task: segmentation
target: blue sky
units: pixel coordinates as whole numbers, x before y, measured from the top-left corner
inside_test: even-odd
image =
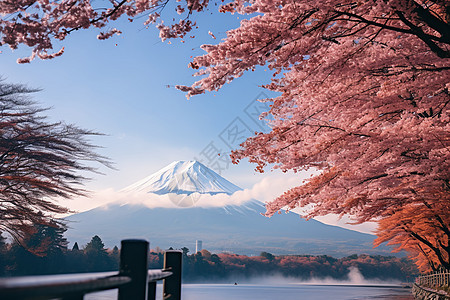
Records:
[[[25,84],[44,90],[34,95],[34,99],[44,106],[53,107],[48,113],[52,120],[60,120],[103,133],[108,135],[93,140],[95,144],[104,147],[100,153],[111,158],[118,171],[101,168],[106,176],[94,176],[94,180],[87,183],[88,188],[95,190],[112,187],[120,189],[154,172],[175,160],[201,159],[208,164],[204,151],[211,154],[216,147],[224,154],[237,146],[244,136],[249,136],[253,132],[260,129],[257,119],[248,113],[259,109],[255,100],[264,90],[258,86],[268,81],[270,75],[263,66],[255,72],[251,72],[217,92],[186,99],[184,94],[173,87],[177,84],[188,85],[194,81],[193,70],[187,67],[193,56],[205,53],[198,46],[207,43],[218,43],[225,35],[226,29],[238,27],[240,21],[239,16],[210,11],[197,17],[199,28],[193,32],[195,39],[173,40],[169,43],[160,41],[157,30],[151,26],[147,30],[142,24],[145,18],[137,19],[132,23],[121,21],[111,24],[110,28],[117,27],[124,33],[105,41],[96,40],[97,29],[75,32],[65,41],[55,43],[55,51],[65,45],[65,53],[56,59],[45,61],[37,59],[29,64],[21,65],[16,63],[16,58],[28,56],[30,51],[26,46],[14,51],[2,46],[0,56],[1,74],[8,82]],[[243,163],[239,166],[229,165],[223,162],[215,163],[215,168],[220,167],[223,176],[245,188],[260,180],[261,176],[254,176],[253,166]],[[238,127],[239,135],[235,140],[227,134]],[[217,39],[211,37],[207,31],[212,31]]]

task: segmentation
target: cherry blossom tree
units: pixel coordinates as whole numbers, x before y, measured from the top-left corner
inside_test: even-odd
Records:
[[[358,223],[375,220],[380,223],[378,243],[387,241],[411,252],[423,269],[435,268],[438,264],[450,268],[450,198],[450,127],[449,122],[450,50],[450,7],[448,1],[235,1],[224,5],[220,10],[244,14],[255,14],[252,18],[242,21],[239,28],[228,31],[226,39],[217,45],[204,45],[205,55],[195,58],[191,64],[202,78],[191,86],[178,86],[190,96],[218,89],[248,71],[264,65],[273,70],[273,79],[264,87],[281,95],[272,99],[271,109],[264,116],[271,115],[271,131],[250,137],[231,157],[236,164],[244,157],[257,164],[256,170],[262,171],[268,163],[284,171],[291,170],[298,171],[314,167],[321,170],[321,174],[288,191],[267,205],[267,217],[282,209],[307,208],[307,218],[328,214],[349,215]]]
[[[87,137],[99,134],[81,129],[75,126],[62,123],[49,123],[42,114],[45,110],[39,107],[32,101],[27,98],[29,94],[36,91],[21,85],[10,84],[0,81],[0,230],[8,232],[17,240],[35,233],[36,226],[63,227],[61,221],[55,218],[55,214],[68,213],[68,209],[57,204],[55,198],[68,198],[72,196],[85,194],[82,184],[86,178],[79,172],[93,172],[97,171],[87,162],[95,162],[110,166],[108,160],[94,152],[95,147],[87,141]]]

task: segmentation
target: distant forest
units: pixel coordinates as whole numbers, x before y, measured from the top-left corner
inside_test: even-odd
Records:
[[[329,256],[291,255],[276,256],[263,251],[259,256],[248,256],[224,253],[213,254],[206,250],[189,255],[189,248],[183,247],[183,282],[210,282],[239,281],[254,277],[277,276],[284,276],[296,278],[301,280],[331,278],[338,280],[346,280],[350,269],[356,267],[366,279],[399,280],[403,282],[410,281],[418,274],[416,267],[409,259],[383,256],[353,255],[338,259]],[[65,230],[56,227],[38,226],[37,231],[20,244],[17,242],[7,243],[4,237],[0,237],[0,276],[11,276],[52,274],[109,271],[118,270],[120,250],[116,247],[107,250],[99,236],[94,236],[89,243],[82,247],[75,243],[71,250],[67,248],[68,243],[63,234]],[[149,268],[162,268],[163,262],[163,250],[157,248],[151,250],[149,256]]]

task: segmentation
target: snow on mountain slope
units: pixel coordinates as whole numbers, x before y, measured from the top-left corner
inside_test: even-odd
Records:
[[[122,192],[142,192],[158,194],[160,195],[169,193],[189,195],[193,193],[205,194],[209,194],[213,195],[222,193],[230,195],[242,189],[222,177],[213,171],[197,161],[175,161],[164,168],[149,176],[123,189]]]

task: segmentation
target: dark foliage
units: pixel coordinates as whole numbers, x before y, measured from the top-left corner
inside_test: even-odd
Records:
[[[357,268],[366,279],[376,279],[410,281],[417,275],[417,269],[411,261],[405,258],[387,257],[383,256],[353,255],[338,259],[324,255],[320,256],[300,255],[276,256],[270,253],[264,252],[259,256],[252,257],[234,254],[213,254],[206,250],[189,255],[189,249],[183,247],[183,282],[241,282],[253,277],[260,277],[278,275],[296,278],[300,280],[331,278],[345,281],[351,268]],[[6,244],[0,238],[0,274],[6,276],[70,273],[107,271],[118,270],[120,251],[116,245],[113,249],[106,249],[100,237],[94,236],[88,244],[81,249],[74,246],[71,250],[67,249],[67,242],[62,236],[63,230],[48,228],[36,231],[30,241],[36,240],[40,237],[51,236],[53,242],[47,243],[47,248],[41,248],[33,252],[18,243]],[[162,250],[150,250],[149,257],[149,269],[162,269],[164,257]]]
[[[18,84],[8,84],[0,79],[0,230],[7,232],[18,241],[22,240],[24,236],[31,233],[35,224],[52,225],[59,222],[52,216],[57,213],[67,213],[67,209],[55,203],[53,199],[58,197],[67,198],[77,195],[82,195],[85,191],[80,187],[85,179],[79,172],[84,171],[96,172],[87,162],[96,162],[109,166],[108,160],[94,152],[95,148],[86,138],[99,134],[60,122],[50,123],[42,113],[47,110],[39,107],[35,102],[28,99],[30,94],[37,91]]]

